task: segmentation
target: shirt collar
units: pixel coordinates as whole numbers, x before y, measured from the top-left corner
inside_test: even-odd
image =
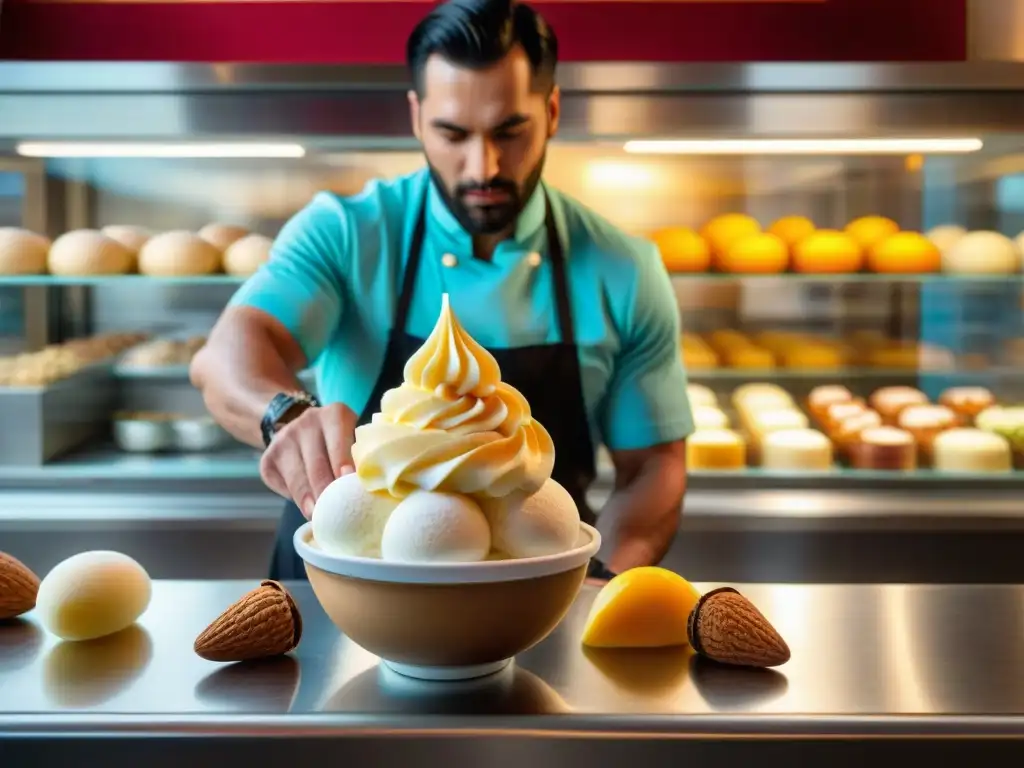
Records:
[[[435,223],[443,237],[454,245],[467,249],[472,248],[472,238],[452,214],[434,183],[433,179],[429,179],[427,209],[429,219],[428,226]],[[527,247],[544,224],[547,204],[543,181],[537,186],[526,205],[520,213],[513,239],[518,246]]]

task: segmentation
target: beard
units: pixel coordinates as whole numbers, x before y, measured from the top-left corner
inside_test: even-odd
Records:
[[[432,179],[445,204],[462,227],[471,235],[488,235],[501,233],[513,226],[522,210],[530,199],[540,182],[545,161],[545,153],[521,185],[501,177],[495,177],[485,182],[464,182],[457,185],[453,190],[449,189],[434,166],[427,160]],[[469,193],[495,191],[506,194],[508,199],[500,203],[484,205],[466,203],[466,197]]]

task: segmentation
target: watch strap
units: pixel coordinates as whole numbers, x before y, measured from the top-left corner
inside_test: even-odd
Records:
[[[274,396],[267,407],[260,424],[262,438],[265,446],[269,446],[283,417],[293,408],[297,405],[304,405],[308,407],[319,407],[320,403],[314,395],[306,392],[282,392]]]
[[[614,578],[618,575],[609,569],[602,561],[595,557],[590,560],[586,576],[587,578],[603,580],[610,580]]]

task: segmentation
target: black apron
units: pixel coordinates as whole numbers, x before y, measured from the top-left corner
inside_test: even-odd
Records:
[[[530,404],[533,417],[547,429],[553,440],[556,456],[552,477],[573,496],[584,522],[593,524],[595,517],[586,500],[586,492],[595,477],[595,456],[583,394],[582,379],[567,282],[564,252],[556,227],[550,202],[545,191],[546,212],[545,225],[561,341],[556,344],[489,350],[500,366],[502,380],[519,390]],[[405,333],[423,248],[426,223],[426,194],[415,224],[400,295],[381,370],[359,420],[359,425],[368,424],[379,409],[384,392],[403,384],[405,363],[427,340]],[[306,520],[295,503],[288,501],[280,521],[269,577],[276,580],[306,579],[304,563],[294,550],[293,535]]]

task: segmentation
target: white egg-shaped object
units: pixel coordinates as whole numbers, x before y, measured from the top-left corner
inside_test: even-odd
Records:
[[[536,557],[561,553],[573,548],[578,536],[580,521],[578,508],[568,491],[554,480],[548,479],[538,491],[530,495],[514,494],[504,498],[484,501],[483,506],[491,528],[492,548],[514,558]]]
[[[366,489],[357,474],[353,472],[334,480],[321,494],[315,503],[311,524],[315,543],[327,553],[338,556],[379,557],[384,526],[399,502],[388,494],[371,492]]]
[[[43,578],[37,595],[36,612],[44,628],[63,640],[89,640],[113,634],[131,626],[144,613],[150,602],[152,589],[150,577],[142,566],[129,556],[114,551],[88,551],[73,556],[59,563]]]
[[[478,504],[468,496],[427,491],[415,491],[404,499],[391,514],[384,528],[381,546],[382,559],[390,561],[427,563],[476,562],[486,559],[491,547],[491,533],[488,521]]]

